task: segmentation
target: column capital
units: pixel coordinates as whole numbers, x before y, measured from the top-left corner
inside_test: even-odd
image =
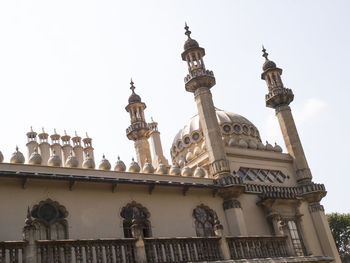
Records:
[[[318,202],[313,203],[309,204],[309,209],[310,213],[312,213],[322,211],[324,212],[324,208],[323,205],[322,205]]]
[[[241,204],[238,200],[232,199],[228,200],[224,200],[223,205],[223,209],[225,210],[235,208],[241,208]]]

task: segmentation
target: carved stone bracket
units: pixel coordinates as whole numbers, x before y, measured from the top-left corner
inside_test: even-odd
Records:
[[[223,203],[223,209],[225,210],[233,208],[241,208],[241,205],[239,201],[237,200],[232,199],[228,200],[225,200]]]
[[[314,202],[316,203],[312,203],[309,205],[309,209],[310,213],[321,211],[325,211],[324,210],[323,204],[322,206],[319,202]]]

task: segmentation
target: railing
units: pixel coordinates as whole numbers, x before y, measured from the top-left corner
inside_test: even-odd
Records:
[[[196,238],[144,238],[146,252],[147,262],[154,262],[158,263],[163,262],[185,262],[208,261],[213,261],[220,260],[221,258],[219,243],[220,238],[216,237],[212,237],[202,238],[194,237]]]
[[[5,263],[9,262],[20,263],[25,262],[24,259],[24,249],[27,243],[24,241],[2,241],[4,242],[0,242],[0,263]]]
[[[122,263],[132,263],[136,262],[135,257],[135,239],[101,239],[91,240],[87,239],[85,240],[57,240],[53,241],[49,240],[44,240],[36,241],[37,249],[37,259],[38,263],[49,263],[53,262],[68,263]]]
[[[226,238],[230,251],[231,259],[243,259],[262,258],[285,257],[289,256],[287,248],[287,236],[258,236],[256,237],[228,237]]]

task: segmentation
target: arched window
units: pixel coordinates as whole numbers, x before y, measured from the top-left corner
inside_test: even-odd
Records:
[[[195,220],[195,223],[196,233],[198,237],[204,237],[213,236],[215,235],[214,230],[214,220],[216,216],[216,214],[213,210],[206,206],[202,204],[193,210],[193,216]]]
[[[150,237],[152,236],[150,223],[148,219],[150,216],[150,214],[146,208],[139,204],[134,201],[122,208],[120,215],[124,219],[123,222],[124,237],[129,238],[133,237],[132,230],[131,232],[132,221],[133,219],[137,220],[141,231],[144,237]]]
[[[46,201],[42,201],[38,204],[33,207],[30,212],[30,216],[34,219],[33,224],[35,227],[35,240],[47,240],[68,239],[68,224],[66,218],[68,215],[68,213],[64,206],[61,205],[57,202],[47,199]]]

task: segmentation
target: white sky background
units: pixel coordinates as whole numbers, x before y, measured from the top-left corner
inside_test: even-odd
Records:
[[[348,100],[349,96],[350,52],[350,1],[344,1],[170,1],[98,1],[2,0],[0,4],[0,110],[1,114],[0,147],[7,162],[16,145],[27,155],[25,134],[31,125],[38,133],[43,126],[50,135],[55,127],[62,135],[65,128],[71,136],[76,129],[81,137],[87,131],[92,138],[97,162],[104,152],[112,164],[119,154],[127,165],[134,154],[133,143],[126,138],[125,130],[129,124],[129,116],[124,108],[131,92],[129,88],[130,76],[134,79],[136,91],[147,105],[145,114],[149,122],[151,115],[159,123],[164,151],[170,160],[169,151],[173,138],[178,131],[196,111],[193,95],[185,91],[183,79],[186,74],[187,67],[180,57],[186,37],[184,33],[184,21],[188,22],[192,35],[206,51],[205,61],[207,68],[213,70],[218,84],[211,89],[216,107],[241,114],[254,123],[260,131],[262,140],[284,145],[274,110],[265,107],[264,99],[267,89],[265,82],[260,79],[261,69],[264,60],[261,56],[261,43],[265,45],[273,61],[284,70],[283,79],[285,86],[294,90],[295,100],[291,105],[301,138],[315,181],[325,183],[329,195],[322,200],[327,212],[350,212],[348,163],[350,157]]]

